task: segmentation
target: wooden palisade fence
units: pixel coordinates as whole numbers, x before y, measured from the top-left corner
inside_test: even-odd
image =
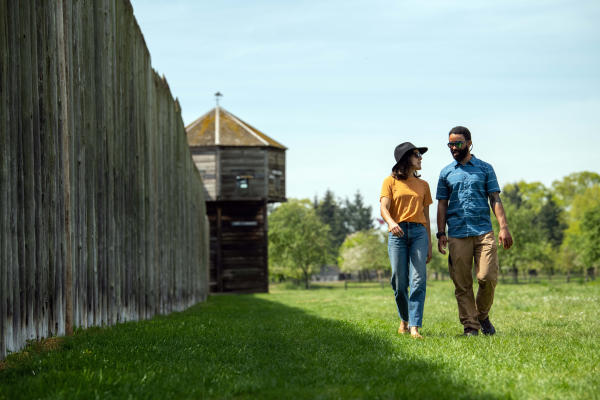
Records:
[[[208,228],[201,180],[190,155],[178,102],[173,99],[166,82],[151,67],[150,56],[128,0],[90,0],[22,1],[0,0],[0,358],[23,347],[27,340],[68,333],[74,327],[86,327],[142,319],[184,308],[207,298]]]

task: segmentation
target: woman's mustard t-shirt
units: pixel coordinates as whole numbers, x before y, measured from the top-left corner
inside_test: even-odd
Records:
[[[433,203],[428,183],[424,180],[412,176],[404,180],[398,180],[390,175],[384,181],[382,186],[380,198],[385,197],[389,198],[391,201],[389,212],[393,220],[398,223],[403,222],[410,222],[426,224],[424,212],[424,206],[428,206]]]

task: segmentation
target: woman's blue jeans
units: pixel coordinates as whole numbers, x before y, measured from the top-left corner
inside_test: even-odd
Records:
[[[403,321],[408,321],[410,326],[422,327],[423,312],[426,290],[426,263],[429,240],[425,226],[419,223],[403,222],[399,224],[405,235],[398,237],[389,232],[388,250],[392,271],[391,282],[399,315]],[[410,294],[407,293],[410,286]]]

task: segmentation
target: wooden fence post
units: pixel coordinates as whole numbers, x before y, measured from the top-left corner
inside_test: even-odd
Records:
[[[65,331],[66,335],[73,335],[73,310],[72,287],[71,227],[70,180],[70,166],[69,115],[67,93],[67,86],[68,82],[67,71],[66,51],[67,43],[65,35],[65,28],[68,27],[68,22],[64,16],[66,0],[60,0],[57,4],[57,24],[59,79],[60,125],[62,161],[62,171],[64,198],[64,216],[65,242],[64,246],[65,278]]]

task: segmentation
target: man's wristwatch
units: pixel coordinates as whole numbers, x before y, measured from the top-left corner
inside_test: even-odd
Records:
[[[446,235],[445,231],[440,231],[442,232],[437,232],[436,234],[436,238],[439,239],[441,238],[439,237],[445,236],[446,236]]]

